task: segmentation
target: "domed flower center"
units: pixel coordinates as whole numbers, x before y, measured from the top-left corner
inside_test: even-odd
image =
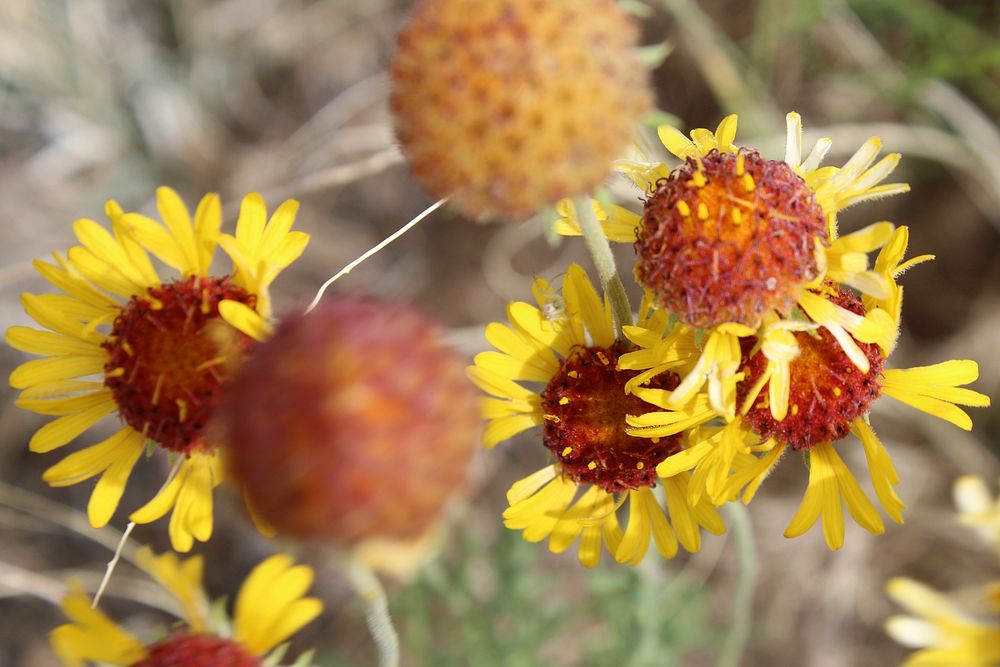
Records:
[[[132,298],[115,321],[110,335],[102,345],[110,353],[105,369],[105,384],[111,391],[126,423],[167,449],[188,454],[203,445],[203,432],[216,406],[220,391],[234,364],[240,360],[253,341],[225,324],[218,313],[218,303],[225,299],[238,301],[253,307],[256,297],[231,283],[228,277],[191,277],[150,289],[145,296]]]
[[[678,314],[685,323],[705,329],[733,321],[756,329],[763,315],[772,311],[784,315],[794,307],[800,287],[816,276],[815,240],[827,245],[826,225],[823,212],[806,183],[785,162],[765,160],[756,151],[741,149],[738,154],[711,152],[700,160],[692,158],[657,184],[657,189],[646,203],[635,247],[638,257],[636,268],[637,279],[653,292],[662,306]]]
[[[769,407],[765,388],[746,416],[755,431],[764,438],[774,437],[797,450],[809,450],[816,444],[837,440],[847,435],[853,421],[867,412],[871,404],[881,393],[884,360],[878,345],[857,343],[869,360],[870,368],[867,374],[860,372],[846,355],[840,345],[826,329],[821,329],[815,334],[801,332],[794,334],[801,353],[790,364],[789,410],[781,422],[774,420]],[[746,379],[739,386],[740,402],[765,370],[768,362],[761,351],[745,362]],[[861,301],[845,291],[833,300],[838,304],[856,313],[863,313]]]
[[[656,466],[668,456],[679,450],[679,436],[657,439],[639,438],[626,435],[625,416],[642,414],[650,411],[651,405],[634,396],[625,394],[624,385],[638,372],[616,369],[619,356],[627,351],[623,343],[617,341],[611,348],[576,346],[541,394],[542,406],[545,413],[543,443],[558,459],[564,472],[577,482],[595,484],[607,492],[616,493],[645,486],[653,486],[656,481]],[[675,389],[680,379],[672,373],[664,373],[652,381],[649,386],[666,389]]]
[[[148,656],[131,666],[133,667],[258,667],[262,664],[259,657],[249,654],[240,644],[225,638],[200,635],[176,634],[147,648]]]

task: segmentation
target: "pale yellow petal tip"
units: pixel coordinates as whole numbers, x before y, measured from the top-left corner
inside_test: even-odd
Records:
[[[895,577],[886,582],[886,591],[890,598],[899,603],[901,603],[917,589],[922,588],[922,585],[912,579],[904,577]]]
[[[403,584],[412,582],[423,568],[440,553],[445,533],[443,528],[439,523],[414,540],[396,540],[381,538],[370,538],[361,542],[351,553],[352,558],[371,570],[388,576]]]
[[[248,192],[243,198],[242,203],[251,203],[256,205],[265,206],[265,201],[262,195],[258,192]]]

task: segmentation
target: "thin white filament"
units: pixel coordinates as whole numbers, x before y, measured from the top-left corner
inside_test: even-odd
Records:
[[[313,300],[304,312],[309,313],[316,307],[328,288],[336,281],[345,275],[349,274],[352,270],[372,256],[376,254],[389,245],[447,202],[447,197],[434,203],[410,221],[379,243],[348,264],[336,274],[327,280],[319,289]]]

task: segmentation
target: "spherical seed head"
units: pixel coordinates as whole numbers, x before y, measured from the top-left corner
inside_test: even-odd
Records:
[[[250,654],[240,644],[225,638],[202,635],[175,634],[147,648],[147,656],[131,667],[258,667],[262,664],[260,658]]]
[[[701,159],[691,158],[659,183],[646,203],[635,247],[638,257],[635,272],[638,281],[652,291],[661,306],[677,314],[685,323],[704,329],[733,321],[756,329],[765,313],[775,312],[783,316],[793,309],[800,288],[817,275],[816,241],[827,245],[825,215],[805,182],[783,162],[766,160],[753,150],[741,149],[737,154],[713,151]]]
[[[632,395],[625,395],[624,386],[638,372],[616,369],[619,356],[628,351],[623,342],[616,342],[611,348],[575,346],[541,394],[544,419],[543,443],[557,458],[564,472],[577,482],[595,484],[607,492],[616,493],[654,485],[657,479],[656,466],[668,456],[680,450],[680,435],[657,439],[633,437],[627,434],[625,416],[648,413],[651,405]],[[674,389],[679,383],[678,375],[667,372],[654,379],[649,386],[662,389]]]
[[[221,418],[232,470],[261,516],[283,533],[294,537],[323,539],[338,546],[350,546],[367,537],[401,540],[418,539],[439,515],[443,505],[461,484],[475,447],[481,415],[477,392],[465,376],[461,357],[440,343],[441,329],[422,314],[409,307],[357,297],[342,297],[326,302],[310,314],[288,317],[238,372]]]
[[[544,0],[418,0],[399,37],[398,51],[392,63],[392,105],[397,135],[417,180],[436,197],[449,197],[466,214],[475,218],[522,220],[564,197],[582,194],[594,188],[609,174],[611,162],[628,146],[632,127],[651,105],[648,70],[636,56],[637,26],[610,0],[576,0],[567,3]]]
[[[871,404],[881,393],[884,359],[877,344],[856,343],[869,360],[869,373],[862,373],[850,360],[840,345],[825,328],[813,333],[800,332],[794,333],[800,352],[790,365],[789,411],[781,422],[773,418],[764,390],[746,416],[755,431],[764,438],[773,437],[797,450],[808,450],[819,443],[839,440],[848,434],[853,421],[867,413]],[[743,370],[747,375],[738,388],[738,401],[742,401],[750,388],[759,380],[768,363],[762,351],[749,358],[745,357]],[[861,301],[851,293],[841,290],[831,301],[858,314],[865,313]]]
[[[171,451],[187,454],[207,446],[203,438],[205,429],[217,406],[224,384],[254,341],[226,325],[219,315],[218,305],[221,300],[235,300],[253,307],[256,298],[232,283],[228,277],[191,277],[149,289],[144,296],[131,298],[115,321],[111,333],[102,345],[109,352],[105,368],[105,384],[111,391],[123,420],[133,428]]]

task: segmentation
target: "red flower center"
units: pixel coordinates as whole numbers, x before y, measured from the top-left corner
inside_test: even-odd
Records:
[[[656,466],[668,456],[679,450],[679,435],[657,439],[633,437],[626,433],[625,415],[640,415],[655,408],[635,396],[625,394],[624,385],[638,372],[616,369],[619,356],[628,351],[624,343],[617,342],[609,348],[576,346],[541,394],[545,418],[543,443],[558,459],[564,472],[577,482],[594,484],[611,494],[646,486],[653,486],[657,480]],[[674,373],[663,373],[649,384],[652,388],[675,389],[680,380]]]
[[[765,438],[774,437],[797,450],[809,450],[816,444],[838,440],[848,434],[852,422],[866,413],[872,403],[881,393],[884,360],[878,345],[858,343],[870,363],[869,373],[863,373],[852,363],[840,345],[825,328],[815,333],[799,332],[794,334],[801,353],[790,364],[789,411],[780,423],[773,418],[768,404],[766,386],[746,416],[755,432]],[[743,363],[747,378],[739,386],[739,401],[743,400],[747,392],[766,370],[767,360],[761,351]],[[859,314],[864,312],[860,299],[844,291],[832,300],[839,305]]]
[[[639,281],[653,292],[661,305],[694,327],[707,328],[732,321],[756,328],[765,313],[787,314],[794,306],[799,288],[816,275],[815,240],[827,244],[825,217],[807,184],[785,162],[764,160],[756,151],[741,149],[738,154],[720,154],[716,149],[701,159],[689,158],[685,164],[657,183],[656,190],[646,203],[635,247],[637,255],[636,275]]]
[[[105,368],[105,384],[111,391],[118,405],[120,415],[130,426],[167,449],[187,454],[199,448],[207,448],[203,440],[204,430],[215,409],[222,386],[253,341],[226,324],[219,315],[218,304],[225,299],[238,301],[253,307],[257,298],[231,283],[228,277],[191,277],[149,289],[145,296],[131,298],[115,321],[111,333],[102,345],[110,353]]]
[[[240,644],[225,638],[200,635],[176,634],[146,648],[149,654],[131,667],[258,667],[262,664],[260,658],[249,654]]]

